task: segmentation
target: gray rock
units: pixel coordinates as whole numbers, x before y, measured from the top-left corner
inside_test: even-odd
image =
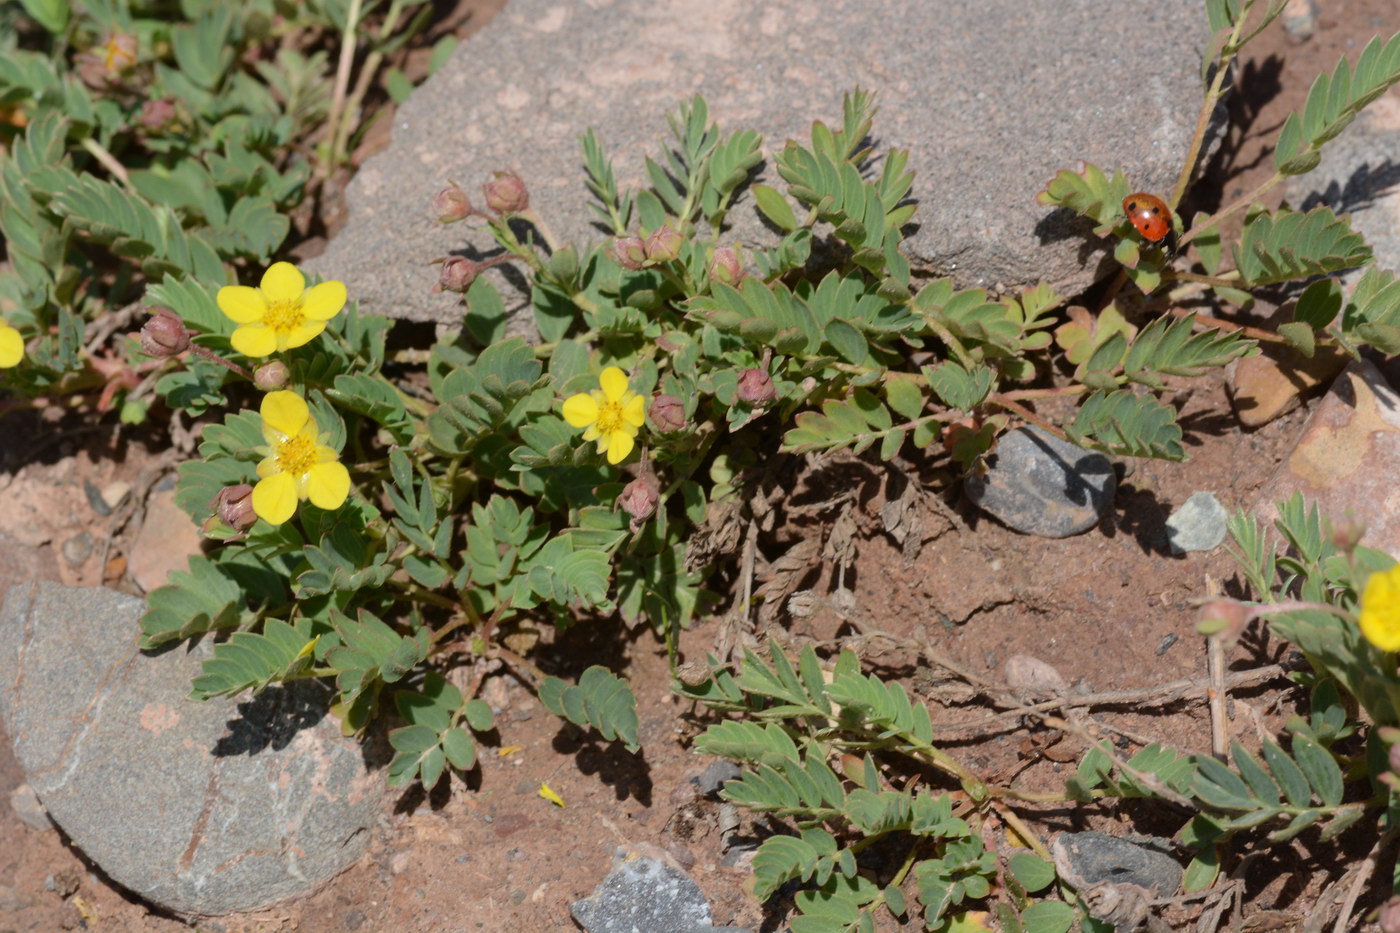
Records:
[[[1080,891],[1102,882],[1137,885],[1154,892],[1156,897],[1169,897],[1177,891],[1183,875],[1182,867],[1172,854],[1171,841],[1157,837],[1118,837],[1091,831],[1074,833],[1062,833],[1052,843],[1052,852],[1056,868],[1062,877]]]
[[[1193,130],[1201,98],[1199,64],[1209,33],[1198,0],[1079,0],[1073,3],[979,0],[909,3],[899,0],[774,0],[761,6],[724,0],[698,8],[687,0],[617,0],[607,3],[513,0],[396,111],[392,146],[366,162],[347,190],[349,222],[308,269],[345,282],[365,309],[407,319],[457,323],[463,311],[457,295],[429,293],[437,278],[436,257],[496,250],[486,233],[435,223],[428,201],[450,178],[461,182],[479,206],[479,187],[495,169],[516,169],[528,185],[531,199],[561,241],[581,244],[600,239],[581,171],[578,136],[593,126],[611,154],[623,185],[645,183],[644,155],[659,156],[667,112],[692,94],[703,93],[722,129],[757,129],[771,155],[789,138],[806,139],[813,118],[839,125],[842,92],[858,85],[877,93],[881,109],[873,133],[881,148],[909,148],[919,208],[905,253],[923,270],[954,275],[961,286],[1013,286],[1043,280],[1068,293],[1094,280],[1106,251],[1090,248],[1086,225],[1037,203],[1034,196],[1056,172],[1081,160],[1124,171],[1139,190],[1166,191],[1174,181]],[[772,243],[748,201],[731,216],[736,239]],[[769,162],[763,178],[781,186]]]
[[[641,930],[650,933],[706,933],[711,930],[711,913],[707,900],[695,882],[680,870],[658,859],[621,847],[615,855],[613,869],[589,897],[572,903],[570,908],[573,918],[590,933],[634,933]]]
[[[1389,94],[1373,104],[1337,138],[1327,143],[1318,167],[1310,173],[1289,178],[1284,195],[1293,206],[1305,210],[1324,203],[1337,213],[1350,215],[1352,229],[1364,235],[1374,251],[1376,263],[1381,269],[1400,269],[1400,156],[1400,104]],[[1360,276],[1359,270],[1344,275],[1344,280],[1353,281]]]
[[[738,779],[743,772],[737,765],[730,761],[722,759],[716,759],[709,764],[695,780],[699,793],[704,796],[717,797],[719,792],[727,781]]]
[[[968,496],[977,506],[1017,531],[1056,539],[1080,533],[1095,525],[1104,511],[1111,506],[1116,492],[1117,477],[1110,459],[1101,453],[1092,452],[1033,427],[1022,427],[1006,433],[1000,440],[985,473],[968,476],[964,484]]]
[[[53,829],[53,824],[34,790],[29,784],[25,783],[18,786],[10,795],[10,802],[12,810],[22,823],[34,829],[44,831]]]
[[[1215,496],[1208,492],[1196,492],[1166,520],[1168,543],[1172,553],[1200,552],[1213,550],[1222,543],[1227,533],[1228,513]]]
[[[1317,26],[1318,8],[1317,0],[1287,0],[1280,18],[1285,29],[1291,38],[1298,42],[1306,41],[1314,35]]]
[[[58,827],[113,880],[162,908],[185,914],[211,915],[255,909],[304,892],[352,865],[364,850],[382,779],[368,773],[362,752],[325,713],[325,692],[310,682],[291,689],[271,688],[253,700],[218,699],[202,703],[188,699],[191,679],[211,652],[209,642],[146,656],[136,648],[143,601],[112,591],[42,583],[11,586],[0,614],[0,715],[28,781]]]

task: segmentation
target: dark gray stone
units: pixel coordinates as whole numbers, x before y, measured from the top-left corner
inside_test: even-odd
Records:
[[[1229,517],[1228,513],[1215,496],[1208,492],[1196,492],[1166,520],[1168,543],[1172,553],[1202,552],[1212,550],[1220,545],[1225,539]]]
[[[582,174],[578,136],[592,126],[613,157],[622,184],[645,183],[644,155],[657,156],[667,129],[664,114],[695,93],[704,94],[722,128],[758,130],[770,155],[791,138],[806,139],[813,118],[840,125],[842,92],[858,85],[877,93],[881,109],[873,133],[881,148],[909,149],[919,207],[905,251],[917,268],[954,276],[961,286],[1014,286],[1042,281],[1070,294],[1094,280],[1107,254],[1074,218],[1036,203],[1036,195],[1056,172],[1084,160],[1125,172],[1136,190],[1167,192],[1178,174],[1203,97],[1198,63],[1210,37],[1198,0],[1078,0],[1072,3],[979,0],[909,3],[904,0],[774,0],[759,6],[737,0],[714,0],[699,8],[688,0],[617,0],[607,3],[513,0],[397,110],[391,147],[366,162],[347,190],[348,223],[308,269],[344,281],[365,309],[408,319],[457,323],[463,311],[458,295],[430,293],[439,273],[433,258],[496,249],[488,234],[435,223],[429,199],[453,178],[481,205],[480,186],[494,170],[518,170],[542,215],[563,243],[600,239]],[[771,243],[748,201],[731,216],[734,240]],[[780,186],[769,160],[763,179]]]
[[[590,933],[634,933],[641,930],[650,933],[706,933],[712,929],[710,908],[701,890],[685,873],[659,859],[619,848],[614,860],[614,868],[589,897],[572,903],[570,908],[573,918]]]
[[[1092,452],[1033,427],[1022,427],[1006,433],[1000,440],[985,473],[969,475],[964,484],[968,496],[977,506],[1017,531],[1056,539],[1080,533],[1094,526],[1115,499],[1117,477],[1110,459],[1101,453]]]
[[[1170,897],[1178,890],[1183,874],[1183,868],[1173,855],[1170,841],[1162,838],[1135,836],[1123,838],[1091,831],[1060,834],[1051,845],[1057,872],[1080,892],[1101,882],[1137,885],[1155,893],[1156,897]]]
[[[700,795],[716,798],[725,783],[729,781],[738,779],[743,771],[733,762],[722,759],[716,759],[709,764],[695,780]]]
[[[136,649],[143,601],[114,591],[42,583],[11,586],[0,614],[0,715],[28,781],[56,824],[113,880],[162,908],[188,915],[211,915],[255,909],[305,892],[353,864],[364,850],[383,779],[368,772],[359,745],[343,737],[325,710],[325,693],[313,683],[268,690],[253,700],[218,699],[202,703],[188,699],[191,680],[211,650],[208,640],[191,650],[183,646],[151,657]]]

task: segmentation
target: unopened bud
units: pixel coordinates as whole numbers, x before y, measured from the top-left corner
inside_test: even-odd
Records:
[[[1332,541],[1337,550],[1345,554],[1352,554],[1363,538],[1366,529],[1365,522],[1348,515],[1346,519],[1332,527]]]
[[[1233,643],[1241,637],[1252,617],[1251,609],[1239,601],[1226,598],[1217,598],[1203,604],[1200,611],[1198,627],[1204,634],[1215,634],[1226,643]]]
[[[442,189],[432,198],[432,208],[439,221],[444,224],[456,222],[469,216],[472,212],[472,207],[466,192],[454,183],[448,187]]]
[[[709,269],[710,279],[729,285],[733,285],[743,278],[744,273],[738,250],[733,247],[726,246],[715,248],[712,254]]]
[[[738,378],[737,397],[742,401],[754,405],[760,405],[774,398],[776,393],[771,377],[766,370],[758,368],[751,368],[743,370]]]
[[[1391,771],[1400,775],[1400,743],[1390,745],[1388,753],[1388,763]]]
[[[140,335],[140,342],[143,352],[152,357],[173,357],[188,349],[190,342],[190,335],[178,314],[167,308],[159,307],[154,309],[152,314],[141,328]]]
[[[636,532],[643,523],[655,514],[659,500],[659,491],[653,474],[648,471],[626,485],[616,500],[616,505],[631,517],[629,524],[631,531]]]
[[[124,72],[136,64],[139,47],[138,39],[134,35],[122,33],[111,33],[102,43],[75,57],[75,69],[81,81],[91,87],[100,90],[118,84]]]
[[[143,104],[136,118],[136,122],[142,127],[149,131],[156,132],[164,129],[171,125],[176,119],[176,108],[174,100],[170,98],[147,99]]]
[[[455,256],[446,258],[442,263],[437,287],[437,291],[465,292],[472,284],[480,271],[480,265],[464,257]]]
[[[646,248],[641,238],[633,236],[616,238],[613,247],[613,257],[623,268],[634,271],[641,269],[647,258]]]
[[[209,505],[223,523],[234,530],[240,532],[247,531],[258,520],[252,505],[253,486],[247,484],[240,484],[221,488]]]
[[[528,192],[524,183],[514,172],[494,172],[492,179],[483,185],[483,194],[486,205],[490,210],[503,215],[521,213],[529,208]]]
[[[289,378],[288,367],[281,361],[273,360],[256,368],[253,373],[253,383],[260,391],[269,392],[285,388]]]
[[[684,402],[676,396],[667,394],[658,394],[653,398],[650,408],[651,419],[658,432],[667,433],[678,431],[687,426],[687,420]]]
[[[684,239],[681,233],[667,225],[662,225],[650,234],[644,242],[644,247],[646,258],[654,262],[669,262],[678,258]]]
[[[1400,933],[1400,897],[1393,897],[1380,907],[1378,919],[1378,926],[1381,933]]]

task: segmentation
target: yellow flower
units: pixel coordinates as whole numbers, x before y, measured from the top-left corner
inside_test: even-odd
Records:
[[[1400,651],[1400,563],[1387,570],[1372,574],[1367,581],[1363,593],[1359,617],[1360,627],[1367,640],[1381,650],[1389,652]]]
[[[599,453],[605,453],[609,463],[616,464],[625,459],[634,448],[634,439],[645,421],[644,400],[629,388],[626,375],[619,367],[607,367],[599,376],[600,389],[574,395],[564,402],[562,412],[565,419],[572,427],[585,429],[583,436],[584,441],[597,440]]]
[[[24,356],[24,341],[19,331],[0,320],[0,369],[10,368],[16,366]]]
[[[258,288],[243,286],[225,286],[217,293],[217,304],[225,315],[239,325],[230,337],[233,348],[250,357],[262,357],[306,344],[325,329],[326,322],[343,308],[347,299],[346,286],[340,281],[327,281],[306,290],[304,276],[293,264],[278,261],[267,269]]]
[[[348,469],[339,462],[335,451],[319,442],[316,425],[304,400],[294,392],[284,390],[266,393],[260,407],[264,434],[270,453],[257,465],[259,479],[252,492],[252,506],[258,516],[274,526],[284,523],[294,514],[298,501],[309,499],[318,507],[329,510],[340,507],[348,495],[350,484]]]

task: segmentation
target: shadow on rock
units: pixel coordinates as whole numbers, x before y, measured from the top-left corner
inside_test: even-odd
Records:
[[[239,717],[226,723],[230,732],[216,742],[213,751],[216,757],[255,755],[269,748],[280,751],[288,746],[299,732],[313,727],[327,715],[332,692],[321,683],[303,682],[285,686],[272,686],[237,707]]]

